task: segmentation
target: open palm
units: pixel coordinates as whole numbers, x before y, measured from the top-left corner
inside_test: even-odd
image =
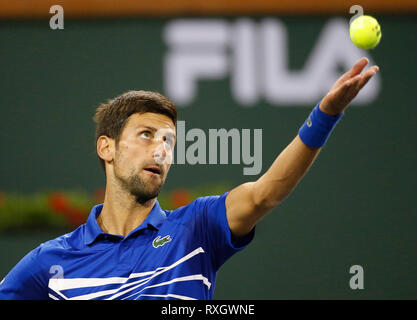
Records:
[[[335,115],[339,114],[345,110],[353,99],[365,85],[376,73],[379,69],[378,65],[370,67],[362,73],[362,71],[369,62],[368,58],[362,58],[356,62],[353,67],[339,78],[335,83],[331,89],[323,99],[320,105],[320,109],[324,112],[331,115]]]

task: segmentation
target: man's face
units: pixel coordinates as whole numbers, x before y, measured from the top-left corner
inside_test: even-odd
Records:
[[[140,114],[137,113],[130,116],[123,130],[116,148],[114,160],[114,175],[123,189],[135,196],[138,202],[143,203],[158,196],[167,176],[172,160],[172,154],[176,139],[175,132],[175,127],[171,119],[165,115],[147,112]]]

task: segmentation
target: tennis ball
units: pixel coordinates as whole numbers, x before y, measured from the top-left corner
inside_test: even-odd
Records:
[[[367,15],[363,15],[354,19],[350,26],[350,37],[353,43],[359,48],[368,50],[373,48],[377,46],[380,41],[382,35],[380,26],[375,18]]]

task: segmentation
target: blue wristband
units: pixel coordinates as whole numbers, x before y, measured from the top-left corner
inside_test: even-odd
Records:
[[[304,123],[299,130],[299,136],[302,141],[308,146],[315,148],[319,148],[323,146],[326,142],[337,123],[344,114],[344,112],[335,116],[329,115],[321,111],[319,107],[321,100],[312,111],[307,119]]]

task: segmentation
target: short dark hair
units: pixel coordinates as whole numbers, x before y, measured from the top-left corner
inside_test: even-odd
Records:
[[[104,135],[113,139],[118,143],[124,127],[128,119],[132,114],[149,112],[166,115],[168,117],[172,120],[175,127],[177,119],[177,110],[174,103],[160,93],[153,91],[128,91],[115,98],[109,100],[105,103],[100,104],[97,108],[93,119],[96,124],[96,129],[95,138],[96,144],[99,137]],[[99,160],[104,170],[105,168],[105,161],[99,157]]]

